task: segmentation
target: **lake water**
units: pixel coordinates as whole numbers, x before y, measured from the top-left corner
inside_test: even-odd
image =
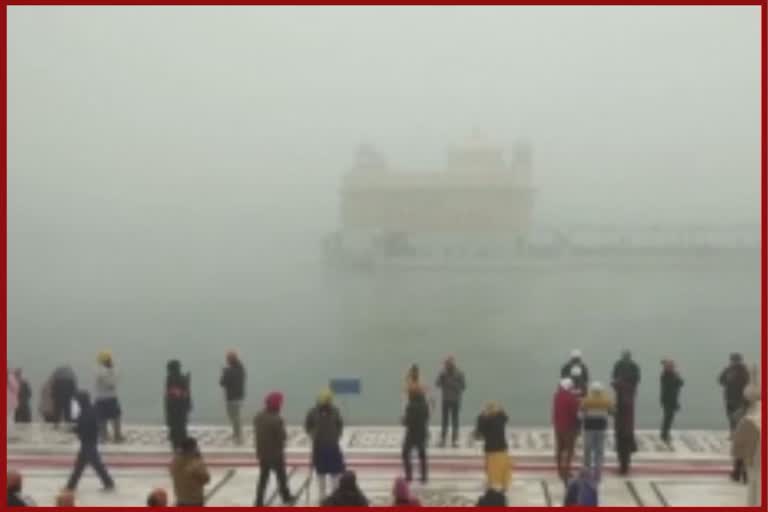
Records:
[[[730,351],[742,351],[750,362],[759,358],[760,301],[758,256],[715,266],[658,265],[630,268],[603,266],[588,268],[564,267],[502,273],[494,272],[388,271],[353,273],[326,268],[312,240],[288,257],[265,257],[263,251],[216,250],[144,254],[79,250],[76,257],[46,254],[9,261],[8,364],[25,368],[37,398],[41,382],[57,363],[69,361],[87,386],[92,384],[97,351],[111,348],[122,377],[120,391],[127,422],[161,422],[165,360],[178,357],[192,373],[194,407],[192,422],[220,423],[226,420],[218,378],[226,349],[237,348],[248,368],[248,415],[258,409],[264,392],[279,388],[286,393],[286,416],[297,423],[331,376],[360,376],[364,394],[348,400],[346,407],[349,422],[393,424],[399,417],[401,381],[407,365],[417,361],[428,379],[433,381],[445,354],[455,354],[468,382],[462,421],[468,424],[488,398],[505,405],[514,426],[548,425],[551,399],[562,363],[572,348],[581,348],[594,378],[607,381],[613,363],[624,347],[632,350],[643,371],[637,420],[640,426],[653,427],[660,421],[658,377],[661,357],[675,357],[685,381],[678,426],[689,428],[724,428],[720,389],[715,380]]]

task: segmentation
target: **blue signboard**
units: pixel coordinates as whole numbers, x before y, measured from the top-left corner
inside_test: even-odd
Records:
[[[329,386],[332,392],[336,395],[357,395],[361,394],[361,380],[358,378],[334,378],[330,380]]]

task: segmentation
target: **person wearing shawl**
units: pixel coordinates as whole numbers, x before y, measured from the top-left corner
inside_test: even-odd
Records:
[[[339,477],[345,468],[344,460],[340,445],[340,440],[343,433],[343,421],[339,410],[333,403],[333,395],[330,389],[325,389],[320,393],[316,405],[308,412],[305,422],[305,430],[312,442],[312,465],[317,474],[319,497],[320,503],[326,498],[327,478],[331,480],[333,490],[335,488]]]

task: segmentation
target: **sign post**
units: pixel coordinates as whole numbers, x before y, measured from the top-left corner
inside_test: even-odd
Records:
[[[345,419],[345,423],[348,423],[347,412],[348,412],[346,399],[350,396],[360,395],[362,391],[361,382],[361,378],[331,378],[329,382],[329,386],[334,395],[341,397],[342,407],[342,412]]]

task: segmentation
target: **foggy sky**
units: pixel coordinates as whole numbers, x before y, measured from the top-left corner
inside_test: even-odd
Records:
[[[9,220],[11,233],[35,233],[44,246],[61,237],[120,231],[138,234],[220,236],[230,231],[322,233],[336,227],[338,181],[359,142],[373,143],[399,168],[440,169],[446,148],[478,128],[508,149],[518,137],[533,143],[537,220],[557,223],[566,220],[628,222],[757,222],[759,206],[759,7],[580,7],[416,7],[219,7],[10,7],[9,11]]]

